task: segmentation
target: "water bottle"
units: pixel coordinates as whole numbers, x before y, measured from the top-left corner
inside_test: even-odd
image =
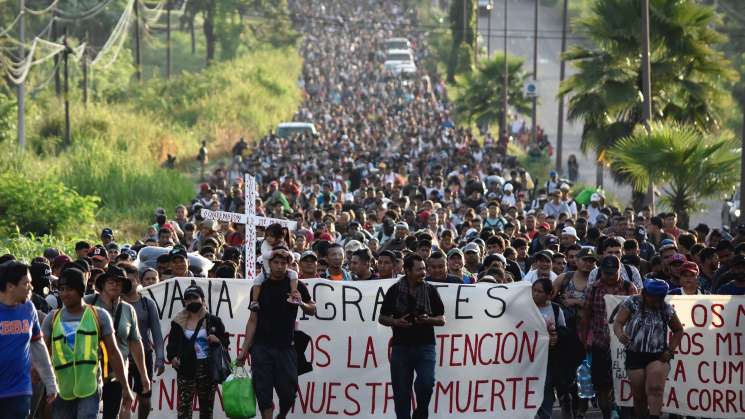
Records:
[[[591,361],[588,356],[579,366],[576,373],[576,378],[578,389],[578,396],[583,399],[592,399],[595,395],[594,387],[593,387],[591,375]]]

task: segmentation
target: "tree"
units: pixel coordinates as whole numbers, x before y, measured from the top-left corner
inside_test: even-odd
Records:
[[[652,123],[649,130],[639,125],[632,134],[619,140],[607,153],[612,169],[630,178],[636,191],[645,191],[651,180],[655,186],[663,188],[664,196],[661,201],[679,215],[682,227],[687,227],[690,217],[690,213],[701,208],[704,199],[716,196],[731,189],[738,179],[739,154],[735,152],[736,145],[728,140],[705,134],[693,126],[674,123]]]
[[[476,15],[473,0],[455,0],[451,2],[449,12],[449,19],[452,36],[452,46],[447,68],[447,80],[451,83],[455,81],[455,75],[464,72],[469,72],[473,63],[473,51],[475,46],[476,32]]]
[[[584,152],[595,149],[602,164],[608,161],[604,153],[621,138],[630,135],[641,121],[643,99],[641,89],[641,29],[641,7],[640,0],[597,0],[590,15],[575,21],[575,30],[590,38],[594,48],[573,45],[562,58],[573,63],[577,72],[562,83],[559,95],[569,95],[568,118],[574,121],[580,120],[584,122],[581,147]],[[670,120],[688,124],[702,132],[716,132],[721,128],[723,110],[730,106],[731,100],[724,86],[736,77],[729,63],[714,47],[726,39],[714,29],[719,20],[713,9],[691,0],[650,0],[650,49],[652,80],[652,104],[654,120]]]
[[[482,62],[475,72],[464,74],[459,81],[459,89],[461,93],[454,101],[455,111],[469,122],[488,123],[495,121],[501,121],[503,110],[502,98],[503,86],[504,62],[505,57],[503,53],[498,53],[490,60]],[[524,58],[508,55],[508,95],[511,105],[519,112],[526,113],[530,111],[530,101],[524,97],[523,90],[524,82],[528,79],[523,67]]]

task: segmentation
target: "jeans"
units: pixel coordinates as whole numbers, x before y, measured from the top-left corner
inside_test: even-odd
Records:
[[[101,397],[101,388],[94,394],[86,398],[69,400],[64,400],[59,397],[56,398],[53,404],[53,413],[52,417],[55,419],[96,419],[99,411],[99,404]]]
[[[15,397],[0,398],[0,406],[3,406],[0,410],[0,419],[10,419],[25,418],[28,416],[30,409],[32,396],[13,396]]]
[[[435,382],[436,353],[434,344],[426,345],[410,346],[396,345],[392,347],[390,367],[395,410],[397,419],[426,419],[428,415],[428,409]],[[416,409],[411,414],[411,392],[413,382],[416,399]],[[414,372],[416,372],[416,380],[414,380]]]

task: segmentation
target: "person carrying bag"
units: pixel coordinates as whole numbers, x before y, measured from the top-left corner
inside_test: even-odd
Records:
[[[241,419],[246,418],[252,418],[256,416],[256,400],[252,378],[243,366],[238,367],[235,363],[231,363],[232,372],[222,384],[223,407],[226,414],[229,418]]]
[[[184,292],[185,309],[178,313],[171,323],[171,329],[166,350],[168,359],[177,372],[178,405],[177,410],[179,419],[191,419],[194,394],[197,393],[200,409],[200,419],[212,419],[214,399],[217,386],[227,375],[220,378],[224,371],[219,367],[224,361],[214,362],[223,358],[228,346],[228,337],[223,323],[219,318],[208,313],[206,309],[204,292],[197,284],[192,284]]]

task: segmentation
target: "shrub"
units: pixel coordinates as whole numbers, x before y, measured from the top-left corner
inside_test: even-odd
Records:
[[[94,215],[99,199],[92,196],[82,196],[75,191],[58,182],[51,179],[33,179],[8,173],[0,175],[0,231],[7,235],[14,231],[30,232],[39,235],[62,233],[73,231],[81,231],[81,226],[91,225],[94,219]]]

